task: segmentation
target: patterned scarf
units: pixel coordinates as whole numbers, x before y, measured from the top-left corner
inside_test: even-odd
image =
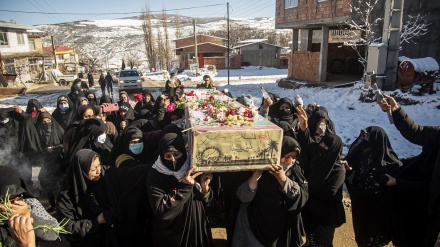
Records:
[[[167,168],[162,162],[160,157],[158,157],[158,158],[152,167],[152,168],[157,170],[159,172],[166,175],[172,175],[176,177],[179,182],[185,177],[187,172],[188,172],[190,164],[189,163],[189,154],[185,162],[181,168],[181,169],[177,171],[173,171]]]

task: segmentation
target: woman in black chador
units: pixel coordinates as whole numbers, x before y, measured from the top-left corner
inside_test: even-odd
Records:
[[[55,209],[55,193],[58,189],[62,178],[65,173],[64,160],[63,162],[62,156],[63,150],[62,143],[64,131],[58,123],[54,120],[50,114],[46,112],[41,112],[38,117],[38,121],[36,127],[42,147],[42,151],[38,157],[41,162],[41,169],[38,178],[42,186],[47,191],[48,199],[50,204],[49,213]]]
[[[236,193],[241,203],[236,220],[232,238],[232,246],[269,246],[273,247],[280,246],[302,246],[304,243],[305,232],[303,227],[300,211],[307,201],[307,183],[300,169],[296,163],[296,160],[300,153],[300,146],[292,137],[284,136],[282,145],[280,165],[275,164],[269,165],[268,171],[258,170],[254,171],[250,178],[240,185]]]
[[[349,192],[352,205],[352,213],[355,239],[359,247],[368,246],[376,247],[387,245],[391,240],[389,224],[390,217],[388,212],[391,198],[390,189],[385,185],[388,179],[386,175],[395,176],[399,168],[402,164],[393,150],[390,142],[386,133],[382,128],[376,126],[372,126],[362,130],[358,138],[353,142],[345,159],[344,163],[351,168],[347,171],[345,183]]]
[[[96,247],[105,246],[107,247],[116,246],[117,241],[113,226],[113,208],[108,197],[108,192],[103,179],[106,173],[108,167],[101,165],[99,155],[95,152],[89,149],[81,149],[75,153],[69,165],[62,188],[59,194],[57,206],[57,216],[59,220],[68,219],[65,229],[71,233],[66,235],[66,237],[72,247]]]
[[[53,111],[52,115],[53,117],[63,129],[66,129],[67,127],[71,122],[75,115],[75,112],[74,105],[70,99],[67,95],[62,95],[57,98],[57,106],[55,110]]]
[[[101,119],[91,118],[89,119],[83,119],[78,123],[70,125],[66,130],[63,138],[64,158],[66,162],[69,162],[70,160],[77,151],[84,148],[91,149],[99,154],[101,158],[101,162],[105,165],[110,165],[109,160],[110,153],[113,145],[105,132],[107,131],[107,126]]]
[[[152,167],[148,175],[147,182],[147,186],[150,205],[153,212],[151,226],[154,246],[212,246],[212,241],[211,230],[205,210],[205,205],[211,202],[213,194],[208,183],[201,182],[198,186],[194,179],[202,173],[190,174],[194,169],[190,167],[190,161],[186,151],[183,137],[181,132],[178,133],[172,132],[164,132],[160,144],[160,156]],[[200,180],[205,181],[209,178],[203,174]]]
[[[344,165],[340,163],[341,156],[343,145],[340,137],[330,133],[326,133],[316,142],[310,136],[313,132],[309,130],[307,114],[302,107],[296,107],[298,117],[300,124],[300,129],[297,136],[302,149],[300,160],[300,165],[303,169],[305,178],[308,182],[309,200],[302,211],[302,214],[307,235],[307,246],[333,246],[333,241],[335,229],[345,223],[345,213],[342,202],[342,187],[345,177],[345,170]]]

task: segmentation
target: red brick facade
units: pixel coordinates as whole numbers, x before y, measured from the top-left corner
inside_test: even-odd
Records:
[[[313,23],[320,24],[328,24],[328,21],[323,22],[322,20],[337,18],[346,17],[350,16],[351,12],[350,4],[354,1],[350,0],[341,0],[325,1],[319,2],[316,0],[308,1],[310,0],[298,0],[298,5],[299,6],[285,9],[285,0],[276,0],[276,18],[275,20],[276,26],[286,26],[284,25],[292,26],[290,25],[297,26],[301,25],[301,22],[306,22],[303,24],[309,24]]]
[[[308,81],[319,81],[319,72],[320,56],[320,52],[300,51],[293,51],[292,54],[292,59],[290,64],[289,62],[289,77],[293,77],[294,79]],[[293,76],[291,73],[292,70]],[[301,66],[294,66],[299,65]]]
[[[208,56],[223,56],[227,51],[227,47],[225,47],[218,45],[207,43],[203,44],[199,44],[197,45],[197,49],[198,53],[211,54]],[[179,55],[187,53],[194,53],[194,44],[191,44],[190,46],[182,48],[176,48],[176,55]]]

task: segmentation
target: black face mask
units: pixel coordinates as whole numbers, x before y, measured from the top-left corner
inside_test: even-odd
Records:
[[[42,127],[43,130],[46,134],[51,133],[51,129],[52,123],[44,123],[43,122]]]
[[[289,116],[291,114],[291,110],[287,108],[280,110],[281,111],[281,115],[284,116]]]

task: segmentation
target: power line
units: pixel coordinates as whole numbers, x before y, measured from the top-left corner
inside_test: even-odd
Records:
[[[37,10],[42,11],[40,9],[29,0],[27,0],[30,4],[34,6]],[[52,21],[57,22],[54,18],[51,17],[53,16],[50,16],[46,14],[44,14],[52,20]]]
[[[252,7],[245,9],[242,10],[241,17],[243,17],[247,15],[247,14],[255,9],[260,8],[262,6],[267,4],[268,3],[273,3],[273,0],[271,0],[263,2],[261,2],[265,0],[259,0],[261,1],[257,1],[253,3]],[[258,5],[256,4],[259,3]]]
[[[43,0],[43,1],[53,12],[57,13],[57,11],[53,8],[52,7],[49,3],[46,2],[46,0]],[[57,18],[61,23],[62,21],[62,19],[58,17]]]
[[[143,14],[146,12],[120,12],[100,13],[82,13],[62,12],[56,13],[52,12],[34,11],[28,11],[12,10],[0,9],[0,12],[22,13],[31,14],[36,14],[57,15],[95,15],[99,16],[106,15],[117,15],[138,14]],[[180,8],[176,9],[170,9],[164,11],[174,11],[183,10],[194,9],[210,7],[223,5],[225,4],[212,4],[214,5],[209,5],[193,7]],[[156,11],[149,11],[149,13],[160,13],[164,10],[158,10]]]
[[[273,6],[276,4],[274,3],[270,3],[270,4],[259,9],[255,11],[251,12],[246,15],[245,15],[242,17],[250,16],[250,15],[258,12],[267,8],[271,6]]]

